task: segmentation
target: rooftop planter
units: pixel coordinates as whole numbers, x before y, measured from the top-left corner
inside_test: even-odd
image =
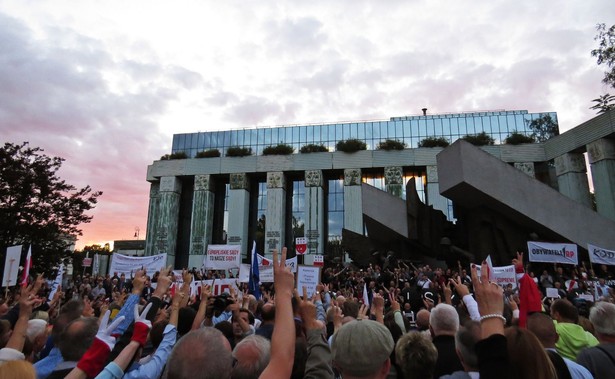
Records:
[[[427,148],[440,147],[444,148],[448,146],[449,146],[450,142],[444,137],[429,137],[425,138],[419,142],[418,147],[423,147]]]
[[[481,133],[473,135],[465,135],[462,139],[476,146],[481,146],[494,145],[495,141],[492,137],[485,132],[481,132]]]
[[[518,132],[519,131],[514,131],[504,140],[505,144],[516,145],[522,144],[533,143],[535,142],[535,138],[531,136],[528,136]]]
[[[240,157],[251,156],[252,154],[252,149],[243,147],[233,146],[235,147],[231,147],[227,148],[226,153],[226,157]]]
[[[177,153],[167,154],[161,156],[160,160],[172,160],[187,159],[188,157],[186,153],[184,152],[175,152]]]
[[[197,153],[195,157],[198,158],[205,158],[220,157],[221,155],[220,151],[217,149],[211,149],[209,150],[201,151]]]
[[[363,150],[367,149],[366,143],[360,140],[356,139],[348,139],[337,142],[336,147],[336,151],[339,151],[347,153],[352,153]]]
[[[304,154],[308,153],[323,152],[327,152],[329,151],[327,147],[323,145],[319,144],[309,144],[302,146],[300,149],[300,153]]]
[[[263,150],[262,155],[289,155],[294,153],[294,149],[292,146],[285,144],[277,144],[279,145],[265,147]]]
[[[377,150],[384,150],[388,151],[395,150],[404,150],[407,146],[405,142],[402,142],[398,140],[386,139],[388,140],[382,141],[377,145]]]

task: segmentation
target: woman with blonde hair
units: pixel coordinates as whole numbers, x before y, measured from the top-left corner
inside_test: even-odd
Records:
[[[36,374],[35,370],[33,366],[30,362],[23,360],[16,360],[12,361],[8,361],[0,365],[0,379],[36,379]]]
[[[557,379],[557,375],[555,369],[543,347],[537,337],[531,332],[526,329],[515,327],[505,328],[504,334],[507,341],[507,347],[510,364],[513,371],[513,377],[518,378],[551,379]]]

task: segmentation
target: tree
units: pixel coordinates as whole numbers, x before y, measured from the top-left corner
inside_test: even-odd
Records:
[[[589,109],[594,109],[598,111],[597,114],[601,114],[606,112],[612,109],[615,109],[615,95],[611,95],[608,93],[597,98],[591,101],[597,103]]]
[[[515,130],[504,140],[505,144],[516,145],[520,144],[533,143],[535,142],[534,137],[530,136],[527,136],[521,133],[520,133],[516,130]]]
[[[36,271],[51,271],[53,266],[57,264],[77,236],[82,234],[79,224],[91,222],[92,217],[84,213],[94,208],[101,191],[93,191],[89,186],[79,189],[59,178],[58,173],[64,159],[59,157],[51,157],[43,154],[43,149],[30,147],[28,141],[21,144],[6,143],[0,149],[0,253],[4,254],[8,246],[23,244],[32,246],[33,261]]]
[[[525,120],[528,125],[528,127],[532,132],[531,136],[538,142],[544,142],[553,137],[559,135],[559,127],[557,122],[548,114],[541,114],[540,117],[533,120]]]
[[[490,135],[483,131],[481,133],[473,135],[466,135],[461,138],[462,139],[476,146],[479,146],[494,145],[495,142],[494,138],[490,136]]]
[[[604,73],[603,82],[615,88],[615,25],[612,25],[608,30],[603,22],[602,24],[597,24],[596,28],[599,34],[594,39],[599,42],[599,47],[591,51],[591,55],[597,58],[597,64],[599,65],[604,64],[610,69]]]

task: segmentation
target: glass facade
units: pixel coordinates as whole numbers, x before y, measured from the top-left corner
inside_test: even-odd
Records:
[[[384,139],[394,139],[405,142],[409,148],[416,148],[421,140],[428,137],[446,137],[450,143],[466,135],[485,132],[492,136],[498,145],[515,130],[523,134],[530,134],[528,126],[530,122],[545,115],[549,115],[557,124],[557,114],[553,112],[532,113],[522,110],[516,111],[498,111],[416,116],[394,117],[387,121],[372,121],[301,125],[241,129],[233,130],[175,134],[173,138],[172,153],[184,152],[190,157],[194,157],[197,152],[212,149],[219,149],[223,156],[227,148],[235,146],[251,148],[254,154],[260,155],[265,147],[282,143],[288,144],[294,147],[296,153],[305,144],[322,144],[328,147],[330,151],[334,151],[336,142],[354,137],[368,144],[368,149],[374,149]]]

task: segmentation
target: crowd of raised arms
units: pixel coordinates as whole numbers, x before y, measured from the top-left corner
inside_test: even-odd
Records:
[[[295,287],[295,276],[285,264],[287,251],[273,252],[274,283],[260,285],[260,299],[249,292],[247,284],[238,283],[227,292],[216,295],[210,281],[203,281],[195,291],[195,283],[204,279],[233,278],[233,272],[184,270],[176,285],[171,267],[152,273],[140,270],[127,276],[114,274],[105,276],[75,275],[50,295],[50,283],[41,277],[31,278],[30,284],[10,290],[0,302],[0,379],[45,378],[311,378],[615,378],[615,299],[611,272],[607,266],[582,266],[529,265],[518,252],[512,260],[518,281],[503,288],[494,281],[487,263],[444,269],[388,259],[380,264],[361,268],[342,264],[322,269],[321,282],[313,291]]]

